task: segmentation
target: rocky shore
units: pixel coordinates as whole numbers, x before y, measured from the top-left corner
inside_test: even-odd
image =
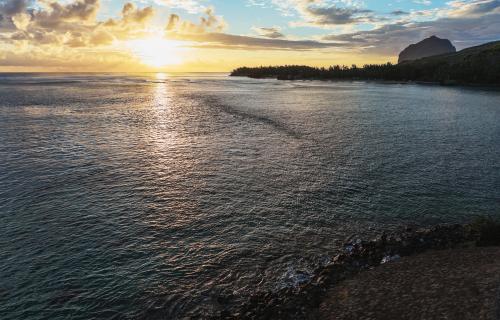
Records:
[[[415,320],[419,319],[432,320],[452,319],[459,320],[500,320],[500,246],[484,247],[455,248],[444,250],[431,250],[423,253],[402,258],[361,273],[330,288],[326,294],[318,310],[312,313],[310,318],[321,320],[347,320],[380,319]]]
[[[383,264],[428,251],[481,246],[500,245],[500,225],[490,220],[484,219],[466,225],[439,225],[431,228],[415,230],[408,228],[398,233],[383,234],[376,239],[369,241],[358,239],[351,239],[344,245],[343,253],[337,255],[329,262],[315,271],[310,281],[296,287],[287,288],[274,292],[262,292],[254,294],[246,303],[234,310],[222,310],[210,318],[215,319],[317,319],[320,306],[330,289],[348,279],[352,279],[362,271],[371,270]]]

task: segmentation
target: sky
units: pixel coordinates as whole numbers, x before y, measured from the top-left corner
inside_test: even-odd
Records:
[[[207,72],[225,72],[241,66],[292,64],[319,66],[396,62],[398,53],[407,46],[432,35],[449,39],[460,49],[500,39],[500,0],[393,0],[387,1],[371,0],[125,0],[0,0],[0,72]]]

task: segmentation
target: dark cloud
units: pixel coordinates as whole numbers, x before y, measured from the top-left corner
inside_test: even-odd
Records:
[[[175,29],[178,24],[179,24],[180,18],[177,14],[171,14],[168,21],[166,29],[167,31],[171,31]]]
[[[154,9],[150,6],[140,9],[133,3],[126,3],[122,10],[122,20],[127,23],[128,22],[139,24],[143,24],[148,21],[153,17],[154,13]]]
[[[396,10],[389,13],[392,15],[399,16],[407,15],[410,13],[405,11],[400,10]]]
[[[476,14],[486,14],[493,13],[495,10],[498,14],[499,13],[500,5],[500,1],[499,0],[495,0],[491,1],[482,1],[477,3],[477,5],[470,6],[470,10],[468,10],[468,13],[473,15]]]
[[[30,1],[22,0],[3,0],[5,1],[0,0],[0,30],[10,31],[17,29],[14,20],[16,15],[22,14],[31,15],[31,13],[28,9],[28,4],[29,6]],[[19,23],[20,18],[17,18]]]
[[[373,30],[337,35],[330,35],[323,38],[323,40],[330,41],[338,41],[350,44],[367,50],[372,52],[395,55],[410,43],[414,43],[432,35],[436,35],[442,38],[446,38],[450,40],[456,45],[458,49],[491,41],[500,39],[500,1],[478,1],[460,6],[461,2],[455,2],[456,10],[452,10],[447,17],[431,21],[415,22],[399,22],[388,24]]]
[[[94,20],[100,6],[100,0],[80,0],[65,5],[57,2],[52,2],[48,3],[50,10],[43,10],[35,11],[34,18],[35,23],[44,28],[55,28],[62,24],[70,22],[90,22]]]
[[[0,1],[0,13],[6,16],[11,16],[15,15],[19,13],[25,12],[28,6],[29,2],[25,0],[3,0],[5,1]]]
[[[331,43],[308,40],[295,40],[273,39],[252,37],[220,33],[207,33],[203,34],[176,34],[170,36],[174,39],[192,41],[200,43],[197,47],[211,47],[222,48],[245,49],[276,50],[304,50],[321,49],[344,46],[343,44],[337,43]]]
[[[278,39],[283,38],[285,37],[283,33],[281,33],[281,29],[277,27],[261,27],[257,28],[253,28],[253,29],[259,36],[272,39]]]
[[[372,22],[377,20],[372,14],[371,10],[360,9],[354,8],[342,8],[335,6],[326,7],[316,6],[308,6],[304,8],[304,12],[309,21],[307,22],[319,25],[341,25],[365,22]]]
[[[238,49],[273,50],[308,50],[329,48],[342,46],[342,44],[309,40],[286,40],[278,27],[271,27],[253,28],[259,35],[259,37],[246,36],[229,34],[221,32],[225,28],[225,23],[221,16],[216,16],[212,8],[205,11],[205,16],[201,18],[199,23],[196,24],[189,21],[185,21],[175,14],[170,15],[166,28],[166,36],[171,39],[195,42],[194,47],[213,48]]]

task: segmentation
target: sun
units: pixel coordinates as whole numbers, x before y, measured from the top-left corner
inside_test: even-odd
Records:
[[[162,38],[149,38],[147,39],[141,39],[131,40],[127,42],[127,45],[135,56],[143,63],[152,67],[163,67],[171,65],[177,65],[181,64],[186,53],[185,42],[169,40]]]

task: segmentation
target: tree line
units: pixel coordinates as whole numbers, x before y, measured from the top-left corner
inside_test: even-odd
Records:
[[[500,49],[491,53],[483,54],[484,52],[475,53],[464,57],[456,58],[444,57],[423,59],[399,64],[367,64],[361,67],[355,65],[349,66],[334,65],[328,68],[321,68],[299,65],[271,66],[264,66],[252,68],[242,67],[234,70],[230,75],[235,76],[242,76],[254,78],[276,78],[280,80],[371,80],[437,82],[445,84],[483,84],[500,85]]]

